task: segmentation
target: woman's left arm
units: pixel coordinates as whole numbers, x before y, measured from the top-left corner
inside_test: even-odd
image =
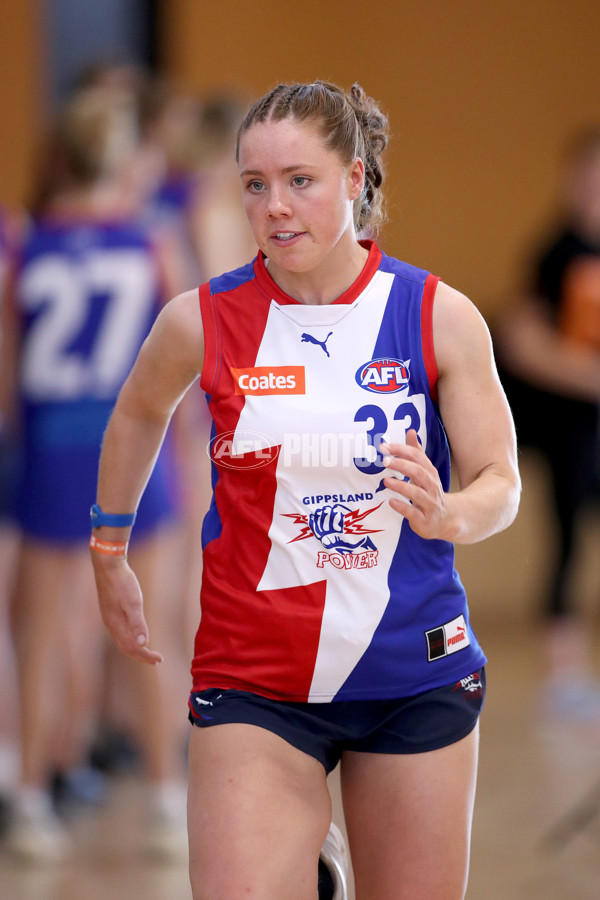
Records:
[[[387,455],[386,466],[409,477],[408,483],[390,476],[385,479],[385,485],[406,500],[392,498],[389,503],[407,519],[415,532],[425,538],[448,540],[457,543],[474,543],[508,527],[517,515],[520,493],[515,431],[511,413],[497,373],[489,331],[481,315],[466,297],[441,282],[437,288],[433,311],[433,334],[438,373],[438,392],[440,412],[449,441],[460,489],[445,494],[436,470],[419,444],[414,431],[407,433],[407,444],[388,444],[381,448]]]

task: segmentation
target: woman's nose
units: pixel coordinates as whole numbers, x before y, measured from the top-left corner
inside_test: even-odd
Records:
[[[290,214],[289,203],[285,194],[281,189],[276,188],[272,188],[269,193],[268,204],[268,212],[272,215]]]

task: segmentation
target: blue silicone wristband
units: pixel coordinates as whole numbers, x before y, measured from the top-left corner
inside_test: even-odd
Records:
[[[103,526],[114,527],[127,527],[134,524],[137,512],[126,514],[114,514],[104,513],[97,504],[93,504],[90,510],[92,529]]]

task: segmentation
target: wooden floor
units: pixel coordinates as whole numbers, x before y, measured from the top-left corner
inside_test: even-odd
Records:
[[[481,767],[474,823],[472,863],[468,900],[597,900],[600,893],[600,734],[589,727],[552,721],[540,713],[540,667],[534,629],[495,626],[477,628],[488,654],[488,697],[482,720]],[[70,824],[79,853],[75,862],[53,871],[21,871],[13,867],[0,846],[0,900],[191,900],[185,866],[150,866],[140,858],[139,843],[141,785],[135,776],[121,776],[112,783],[110,803],[99,813],[81,815]],[[336,821],[343,825],[339,803],[339,792],[335,772],[331,779]]]

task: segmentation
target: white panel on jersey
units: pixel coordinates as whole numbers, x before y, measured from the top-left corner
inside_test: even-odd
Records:
[[[349,306],[282,306],[273,301],[255,363],[257,367],[304,366],[306,394],[247,396],[235,434],[261,433],[267,435],[271,446],[281,446],[277,466],[277,490],[270,532],[271,550],[258,590],[279,589],[327,581],[320,640],[309,699],[315,701],[332,699],[365,652],[382,617],[389,599],[388,572],[404,519],[388,505],[389,490],[378,490],[384,471],[368,474],[355,466],[354,457],[374,462],[377,450],[369,444],[368,431],[382,430],[389,441],[404,442],[406,431],[418,416],[420,424],[419,436],[426,447],[424,395],[411,395],[405,390],[389,394],[368,392],[354,378],[359,367],[371,360],[394,275],[378,272],[362,295]]]

